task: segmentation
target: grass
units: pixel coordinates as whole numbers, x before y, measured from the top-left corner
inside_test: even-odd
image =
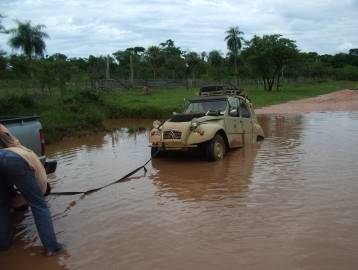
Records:
[[[112,93],[105,95],[104,100],[105,105],[110,117],[118,118],[125,117],[159,118],[167,117],[174,111],[180,112],[183,109],[184,99],[189,98],[197,94],[198,90],[196,89],[184,89],[171,89],[167,90],[163,89],[157,89],[152,91],[150,95],[146,96],[141,90],[133,90],[112,92]]]
[[[158,118],[163,119],[171,115],[172,111],[181,112],[185,97],[186,99],[197,95],[199,89],[182,89],[156,89],[152,90],[149,96],[144,95],[142,90],[110,91],[97,92],[91,91],[81,91],[71,92],[61,97],[58,92],[53,96],[42,98],[35,98],[34,96],[26,94],[8,94],[0,96],[0,115],[10,115],[14,116],[23,115],[39,115],[46,135],[47,142],[54,142],[59,140],[65,136],[96,130],[104,129],[103,120],[111,118]],[[276,104],[293,100],[315,96],[332,92],[340,89],[358,87],[358,82],[336,81],[328,82],[284,85],[280,91],[267,92],[260,88],[252,87],[248,87],[246,90],[256,108]]]
[[[30,95],[25,94],[19,95],[15,95],[0,98],[0,115],[12,116],[35,115],[39,115],[46,135],[46,142],[52,142],[57,141],[65,136],[93,130],[98,130],[103,129],[102,121],[106,118],[105,110],[99,96],[95,95],[93,98],[90,92],[79,92],[62,97],[56,96],[38,99]]]

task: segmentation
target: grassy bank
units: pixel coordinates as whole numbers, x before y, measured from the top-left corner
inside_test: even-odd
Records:
[[[58,92],[52,96],[43,98],[36,98],[30,95],[23,94],[21,95],[12,94],[0,95],[0,115],[39,115],[43,124],[46,136],[48,142],[53,142],[58,140],[65,136],[88,131],[103,129],[102,120],[109,118],[122,118],[126,117],[153,118],[166,118],[174,111],[181,112],[184,99],[189,98],[197,94],[198,89],[154,89],[149,96],[144,95],[142,90],[112,91],[104,91],[100,92],[88,91],[71,92],[61,96]],[[341,89],[357,87],[358,82],[349,82],[341,81],[339,82],[330,82],[284,85],[280,91],[266,92],[260,88],[252,87],[247,88],[246,90],[256,108],[302,98],[310,97],[328,93]]]

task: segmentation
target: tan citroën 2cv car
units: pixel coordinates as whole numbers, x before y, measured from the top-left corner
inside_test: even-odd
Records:
[[[254,110],[250,101],[247,96],[242,93],[242,91],[231,87],[219,86],[207,86],[200,89],[199,96],[190,99],[186,105],[183,113],[173,113],[172,117],[163,123],[156,120],[153,124],[153,128],[150,132],[149,138],[150,142],[152,157],[156,157],[161,151],[174,150],[186,150],[199,147],[205,151],[206,156],[209,161],[214,161],[222,159],[228,149],[241,147],[246,143],[253,143],[264,138],[263,130],[257,120]]]

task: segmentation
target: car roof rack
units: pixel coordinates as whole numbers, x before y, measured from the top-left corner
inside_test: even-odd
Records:
[[[230,86],[218,85],[212,85],[208,86],[205,86],[199,89],[199,96],[204,96],[202,97],[209,96],[220,96],[224,95],[235,96],[240,96],[246,99],[250,100],[248,96],[244,91],[244,89],[241,89],[231,85]]]

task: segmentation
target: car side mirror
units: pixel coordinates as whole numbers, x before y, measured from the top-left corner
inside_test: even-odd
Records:
[[[234,117],[238,117],[238,110],[236,109],[232,109],[231,111],[230,109],[229,116]]]

